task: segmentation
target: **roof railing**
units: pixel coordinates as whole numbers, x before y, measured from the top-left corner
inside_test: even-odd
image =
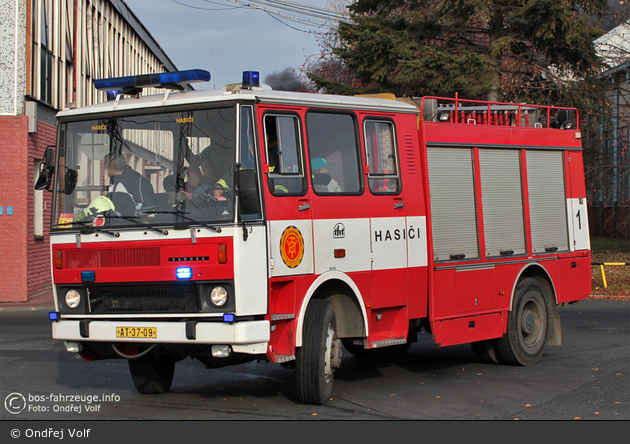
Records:
[[[544,128],[572,130],[579,130],[579,114],[576,108],[526,104],[521,104],[473,100],[461,100],[456,93],[456,98],[448,98],[428,96],[412,100],[420,107],[423,120],[427,122],[438,122],[456,124],[465,124],[518,127],[525,128]]]

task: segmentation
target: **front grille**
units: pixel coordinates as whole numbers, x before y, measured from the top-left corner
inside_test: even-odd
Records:
[[[65,253],[65,268],[88,268],[128,267],[145,266],[156,266],[160,265],[160,247],[143,247],[141,248],[96,249],[87,249],[67,250]]]
[[[183,284],[156,284],[96,286],[88,287],[89,299],[88,311],[92,313],[131,313],[200,312],[200,307],[197,284]]]

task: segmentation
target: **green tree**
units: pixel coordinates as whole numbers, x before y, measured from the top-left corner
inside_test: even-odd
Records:
[[[391,92],[400,96],[415,96],[430,95],[453,96],[456,92],[466,98],[578,105],[601,94],[601,87],[597,79],[601,64],[592,41],[602,33],[595,19],[607,10],[607,0],[359,0],[349,6],[352,20],[338,24],[338,43],[332,52],[349,74],[344,76],[326,75],[315,69],[310,70],[309,77],[321,89],[329,93],[348,94],[379,92]]]

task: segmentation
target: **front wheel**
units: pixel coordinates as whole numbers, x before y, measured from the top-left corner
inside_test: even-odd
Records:
[[[159,357],[152,353],[137,359],[128,359],[129,367],[133,382],[137,390],[141,394],[159,394],[167,392],[170,388],[173,380],[175,364],[173,359],[166,357]]]
[[[514,296],[513,307],[508,316],[507,332],[496,343],[500,357],[508,364],[517,365],[533,365],[541,358],[546,344],[549,324],[547,305],[543,290],[537,280],[532,278],[525,278],[518,283]]]
[[[296,351],[295,376],[297,394],[301,403],[321,405],[325,403],[329,398],[332,392],[333,378],[335,370],[341,365],[341,341],[337,338],[335,313],[331,303],[326,300],[312,300],[307,309],[304,321],[302,346]]]

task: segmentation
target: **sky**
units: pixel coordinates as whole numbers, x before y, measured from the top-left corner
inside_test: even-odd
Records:
[[[315,34],[300,32],[283,25],[261,10],[240,9],[216,11],[191,9],[169,0],[125,0],[125,2],[154,37],[179,70],[192,69],[205,69],[211,72],[212,78],[208,85],[195,84],[195,89],[220,88],[225,84],[241,82],[242,71],[251,70],[259,71],[263,80],[267,74],[289,68],[301,69],[308,54],[317,52],[318,48]],[[201,0],[177,0],[178,2],[200,7],[221,9],[223,7]],[[300,3],[318,7],[326,8],[326,0],[293,0]],[[230,5],[227,1],[215,0]],[[304,26],[301,29],[316,29]]]

